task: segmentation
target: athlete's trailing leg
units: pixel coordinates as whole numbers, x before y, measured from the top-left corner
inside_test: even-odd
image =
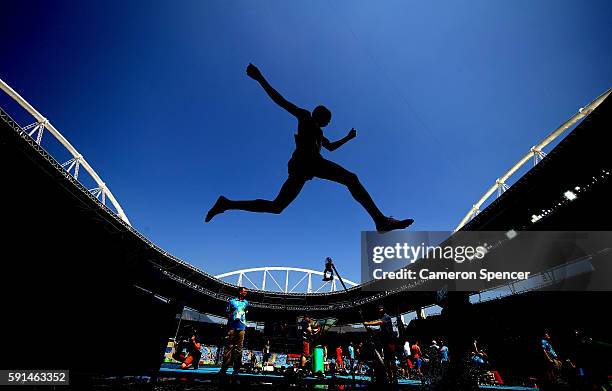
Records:
[[[210,221],[213,217],[228,210],[242,210],[252,212],[280,214],[297,196],[300,192],[304,185],[305,180],[298,177],[290,175],[281,188],[278,194],[274,200],[266,200],[262,199],[235,201],[222,196],[218,198],[214,206],[208,211],[205,221]]]

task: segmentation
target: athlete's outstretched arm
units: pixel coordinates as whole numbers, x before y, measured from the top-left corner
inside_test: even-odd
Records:
[[[258,81],[263,88],[273,101],[281,107],[288,111],[291,114],[297,117],[301,116],[305,111],[305,110],[298,107],[292,103],[288,101],[277,91],[270,85],[261,73],[259,69],[253,64],[249,64],[246,71],[248,76],[257,81]]]
[[[333,142],[330,142],[327,138],[323,138],[322,146],[328,150],[333,151],[339,148],[347,142],[356,137],[356,131],[353,127],[344,138]]]

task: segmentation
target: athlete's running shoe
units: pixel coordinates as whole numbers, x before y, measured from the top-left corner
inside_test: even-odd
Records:
[[[213,206],[208,212],[205,219],[205,222],[209,222],[214,217],[218,214],[222,213],[226,210],[225,206],[229,200],[225,197],[223,196],[219,196],[217,200]]]
[[[413,219],[398,220],[392,217],[386,217],[375,225],[378,232],[386,232],[400,229],[404,229],[410,226],[414,221]]]

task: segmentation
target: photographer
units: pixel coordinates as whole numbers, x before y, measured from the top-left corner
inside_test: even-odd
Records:
[[[177,361],[181,362],[181,369],[187,369],[191,366],[193,370],[198,368],[200,359],[202,355],[200,349],[201,345],[195,332],[195,330],[188,339],[185,339],[178,343],[175,349],[175,352],[172,357]]]

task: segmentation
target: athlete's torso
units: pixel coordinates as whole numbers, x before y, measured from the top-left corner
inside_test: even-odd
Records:
[[[323,139],[323,132],[307,110],[303,110],[302,115],[298,119],[297,133],[293,136],[295,137],[296,149],[295,153],[301,156],[308,157],[319,157]]]

